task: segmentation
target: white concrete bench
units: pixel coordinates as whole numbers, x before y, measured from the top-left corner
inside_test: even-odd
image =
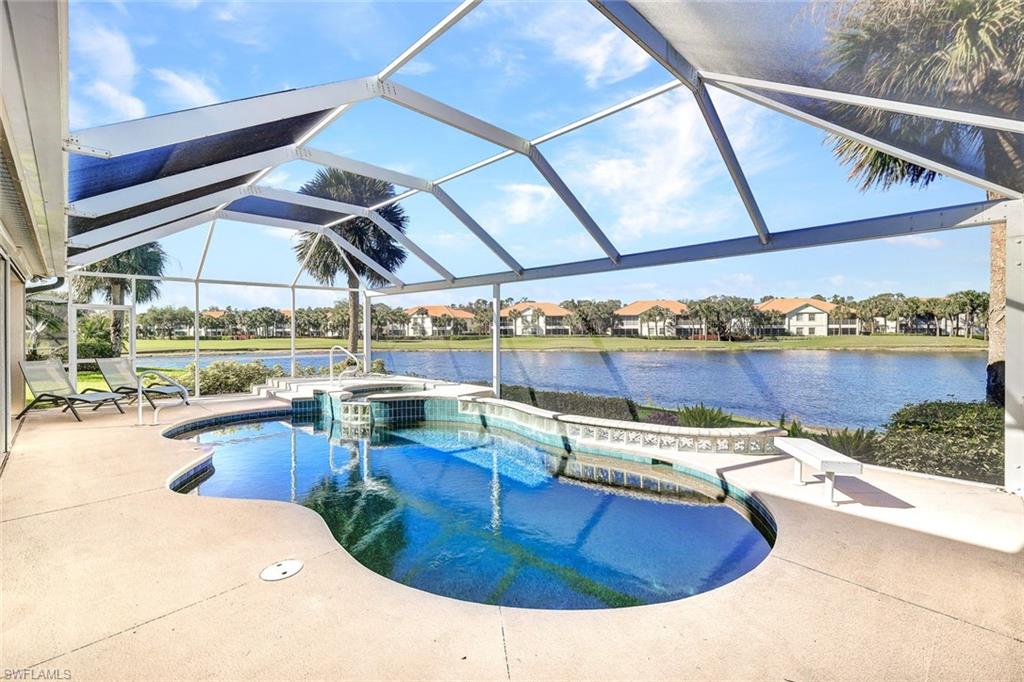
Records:
[[[835,474],[862,474],[862,464],[846,455],[835,451],[815,441],[806,438],[774,437],[775,447],[794,458],[795,462],[794,474],[795,478],[794,483],[798,485],[804,485],[803,468],[804,463],[820,471],[825,474],[827,492],[830,503],[835,504],[834,493],[834,480]]]

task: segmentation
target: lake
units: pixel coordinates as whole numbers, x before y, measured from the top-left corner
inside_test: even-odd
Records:
[[[502,382],[530,386],[542,390],[580,391],[595,394],[628,397],[640,403],[671,407],[702,402],[734,414],[776,421],[783,412],[808,424],[826,426],[879,427],[896,410],[907,403],[944,399],[983,400],[985,393],[985,353],[938,353],[788,350],[736,352],[502,352]],[[490,381],[490,353],[474,351],[380,351],[372,355],[384,361],[389,372],[460,381]],[[258,359],[288,367],[288,354],[263,352],[201,356],[201,364],[223,359],[243,361]],[[170,368],[183,367],[193,360],[191,355],[151,357],[148,364]],[[301,365],[327,367],[328,357],[326,353],[299,354]]]

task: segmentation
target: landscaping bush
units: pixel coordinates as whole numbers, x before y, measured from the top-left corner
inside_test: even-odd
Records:
[[[904,407],[891,416],[875,449],[874,464],[938,475],[997,484],[1003,483],[1004,438],[1003,411],[999,407],[981,402],[931,401]]]
[[[678,412],[678,425],[697,428],[726,428],[733,425],[732,417],[718,408],[706,407],[703,403],[680,408]]]
[[[643,419],[644,422],[654,424],[669,426],[679,426],[679,419],[677,414],[668,411],[656,409],[651,409]]]
[[[264,365],[260,360],[244,363],[227,360],[215,361],[200,369],[200,390],[203,395],[249,392],[254,385],[264,384],[272,377],[285,376],[284,370],[278,365]],[[182,383],[190,392],[194,391],[195,363],[190,363],[183,371]]]
[[[531,405],[539,408],[556,412],[601,418],[614,419],[629,421],[639,421],[637,405],[634,401],[622,398],[592,395],[576,392],[539,391],[528,387],[512,385],[501,385],[501,398]]]
[[[810,434],[811,438],[831,449],[863,462],[869,462],[873,459],[877,444],[878,434],[873,430],[867,430],[860,428],[853,430],[844,427],[842,430],[827,429],[824,434]]]

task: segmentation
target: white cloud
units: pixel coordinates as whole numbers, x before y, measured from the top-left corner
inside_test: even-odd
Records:
[[[431,63],[421,59],[415,59],[402,67],[400,71],[402,75],[413,76],[424,75],[435,71],[436,67]]]
[[[515,36],[546,46],[557,60],[568,64],[582,73],[587,87],[594,88],[626,79],[646,69],[653,61],[641,48],[585,3],[571,2],[529,3],[485,3],[466,18],[466,24],[491,21],[503,28],[509,28]],[[512,68],[518,67],[521,55],[510,49],[500,49],[492,46],[485,54],[485,58]]]
[[[132,45],[123,33],[97,24],[87,17],[82,23],[81,30],[76,30],[72,35],[71,45],[75,72],[71,100],[74,104],[70,115],[72,128],[76,128],[141,117],[147,113],[144,102],[132,93],[139,70]]]
[[[171,0],[171,5],[176,8],[181,10],[190,11],[195,9],[200,5],[200,0]]]
[[[622,115],[614,128],[604,131],[601,146],[589,145],[584,138],[569,148],[557,165],[566,169],[571,186],[605,199],[614,218],[606,227],[615,243],[637,242],[650,235],[667,234],[679,235],[673,241],[677,244],[685,244],[689,235],[721,231],[720,224],[747,219],[733,188],[728,185],[728,191],[716,191],[711,182],[727,176],[727,171],[704,121],[689,92],[676,91],[637,106]],[[781,143],[773,133],[764,109],[735,98],[718,102],[721,117],[728,122],[728,131],[737,154],[745,161],[755,160],[743,166],[749,174],[771,166]],[[585,206],[590,202],[582,197]]]
[[[500,215],[502,223],[510,225],[521,225],[537,221],[547,216],[556,204],[557,196],[551,188],[545,185],[525,183],[515,183],[499,186],[506,196],[501,205]]]
[[[160,91],[161,96],[170,103],[179,108],[189,108],[209,105],[221,100],[201,75],[186,72],[177,72],[164,68],[152,68],[149,73],[163,85]]]
[[[939,238],[925,235],[916,234],[897,237],[893,237],[883,240],[890,243],[913,246],[918,248],[931,250],[942,248],[945,243]]]
[[[260,184],[279,189],[285,189],[295,191],[304,183],[293,178],[288,172],[281,170],[274,170],[261,179],[258,184]]]
[[[94,81],[85,88],[85,93],[101,103],[120,120],[125,120],[145,117],[146,107],[142,100],[128,92],[122,90],[107,81]]]

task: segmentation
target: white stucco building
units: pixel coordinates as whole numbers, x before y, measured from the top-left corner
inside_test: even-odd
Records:
[[[616,321],[613,330],[614,335],[650,337],[654,336],[689,336],[700,331],[700,322],[689,319],[687,306],[679,301],[664,299],[635,301],[615,311]],[[667,310],[671,316],[658,320],[648,319],[645,313],[657,307]]]
[[[570,311],[553,303],[547,302],[524,301],[500,310],[501,326],[501,334],[508,336],[568,335],[572,332],[567,321]]]

